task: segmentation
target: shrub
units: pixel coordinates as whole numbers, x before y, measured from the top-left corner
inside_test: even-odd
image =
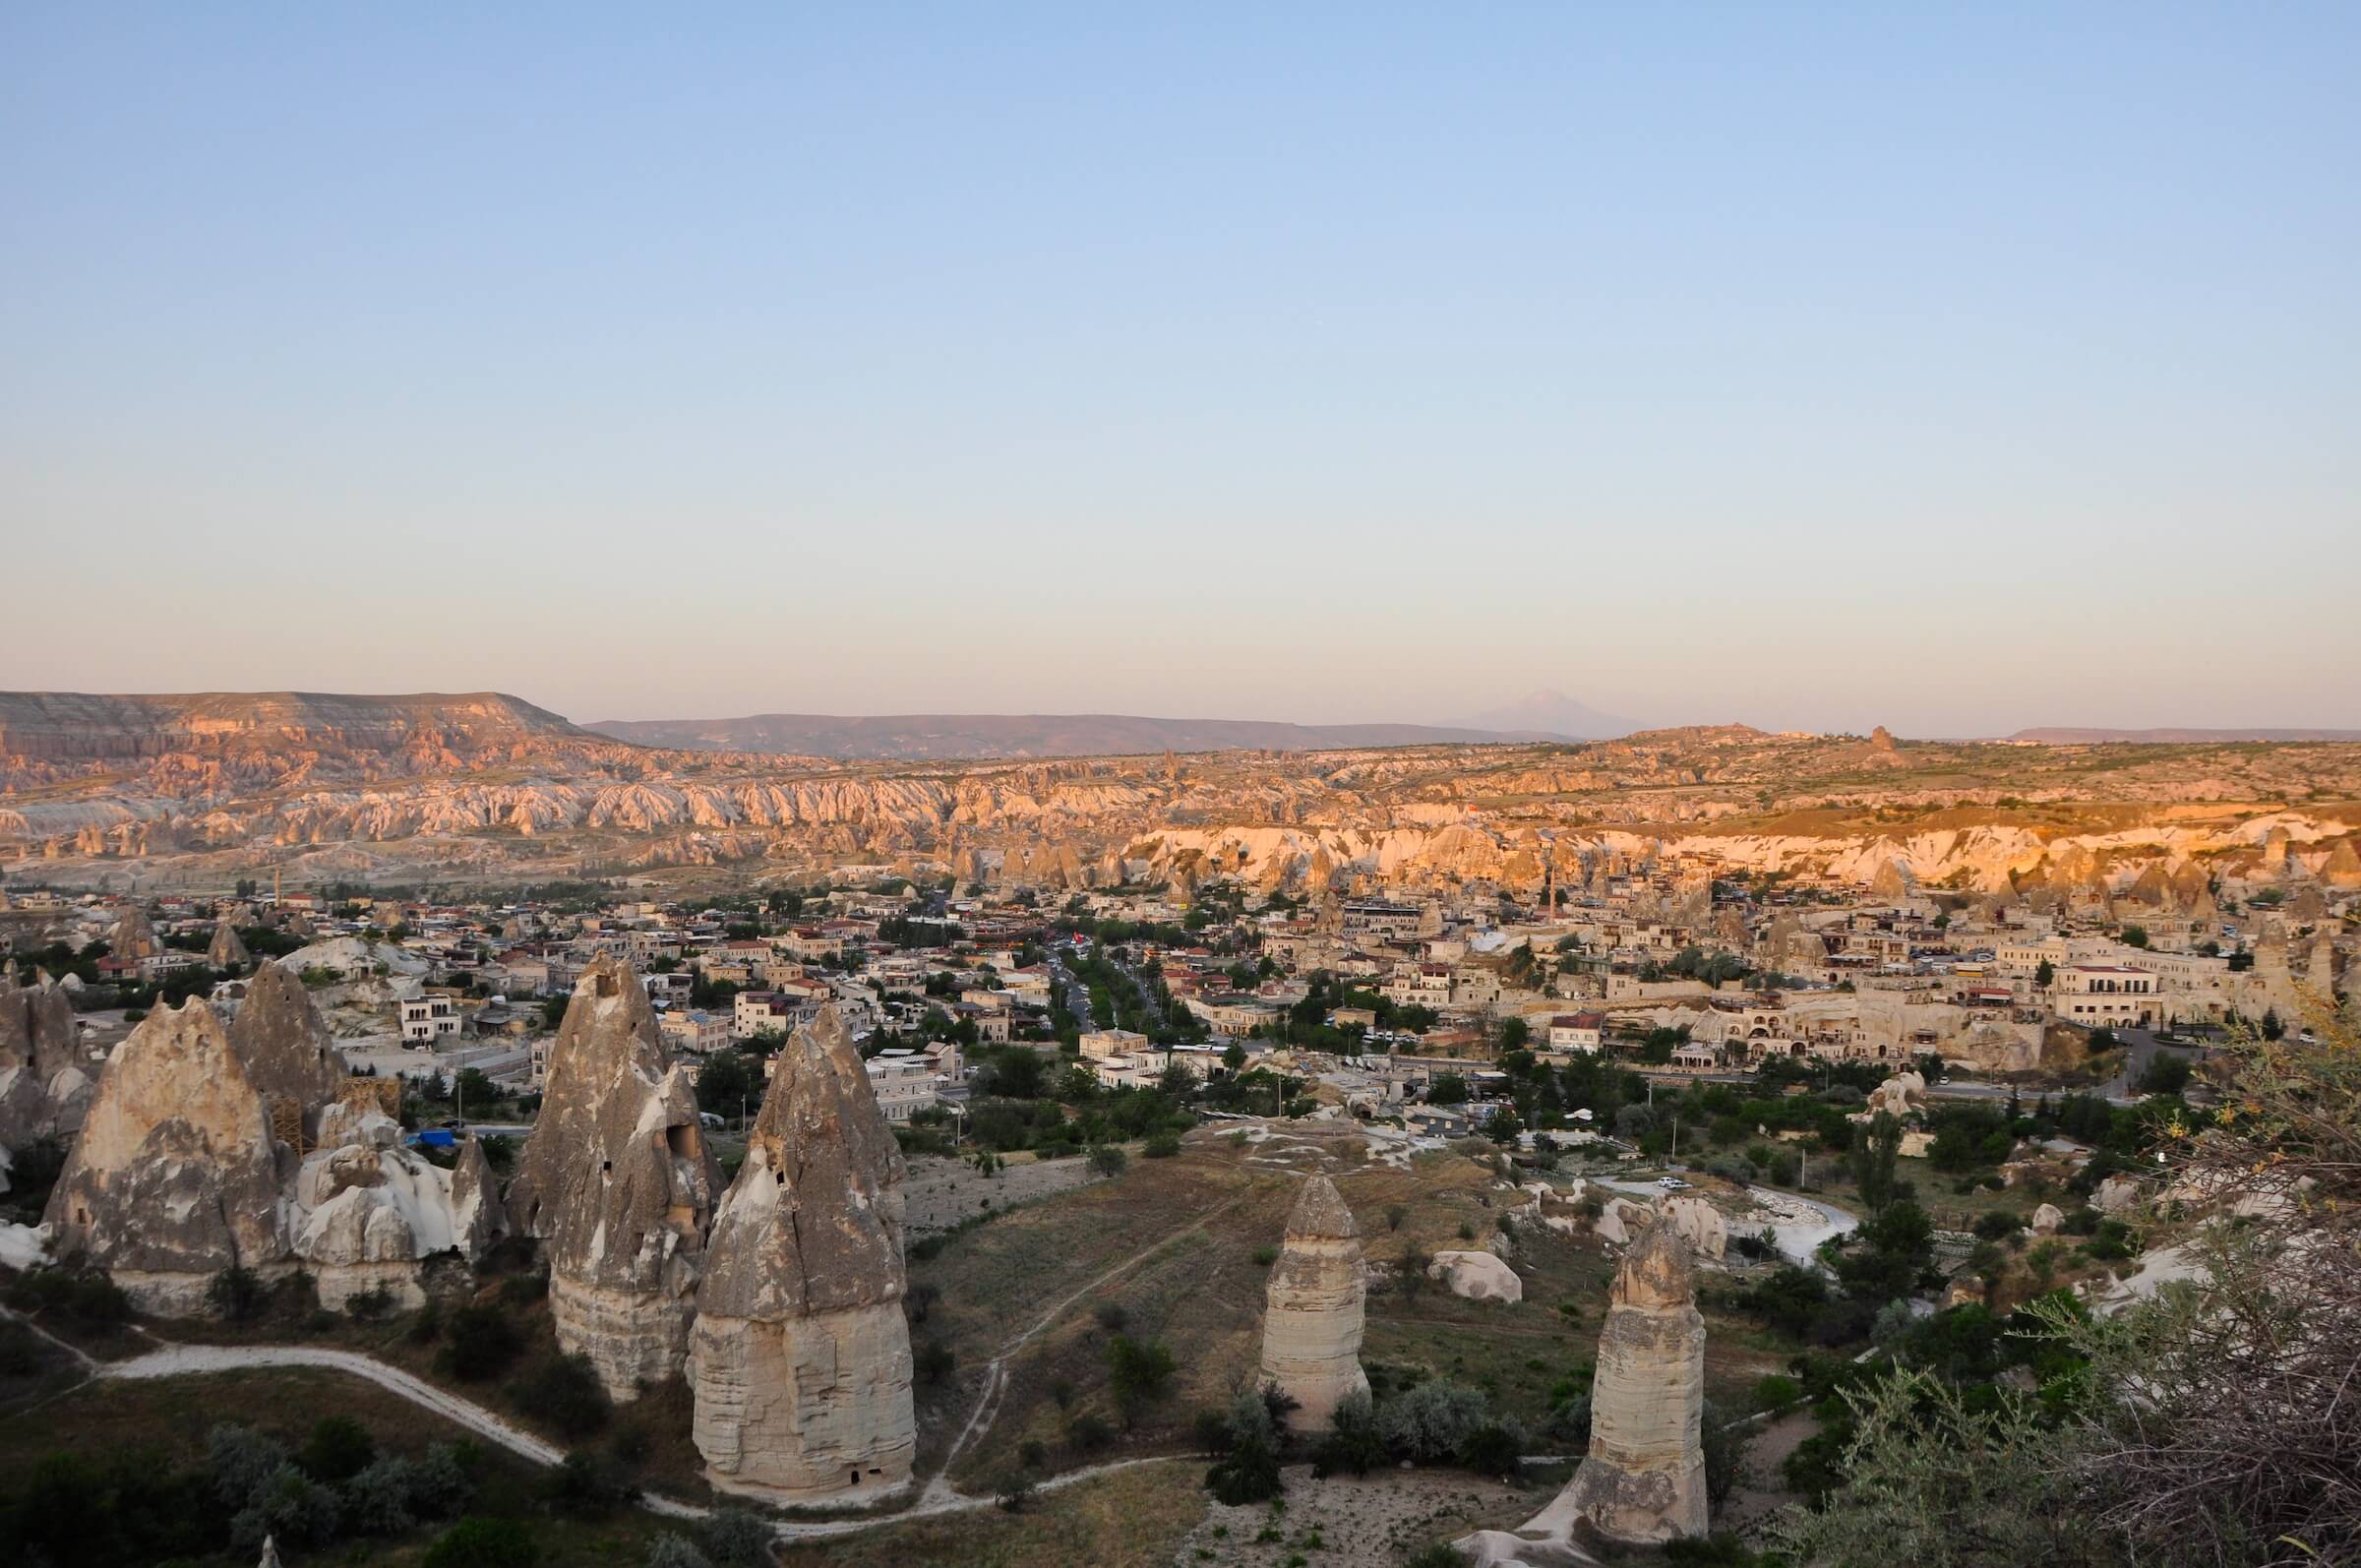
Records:
[[[503,1281],[500,1293],[503,1301],[520,1306],[529,1305],[546,1297],[549,1286],[549,1276],[546,1270],[536,1270],[531,1272],[513,1276]]]
[[[1379,1429],[1391,1453],[1417,1463],[1437,1463],[1454,1459],[1470,1435],[1490,1418],[1486,1398],[1476,1390],[1444,1381],[1425,1382],[1388,1401],[1379,1413]]]
[[[376,1456],[375,1442],[365,1427],[347,1416],[328,1416],[314,1424],[306,1445],[296,1457],[296,1462],[315,1478],[327,1482],[342,1482],[360,1474]]]
[[[231,1539],[243,1550],[258,1550],[267,1537],[298,1545],[325,1544],[334,1538],[342,1523],[343,1505],[337,1494],[308,1476],[293,1463],[283,1464],[270,1476],[231,1520]]]
[[[1973,1235],[1985,1240],[2002,1240],[2017,1232],[2024,1224],[2021,1217],[2007,1210],[1993,1209],[1984,1213],[1974,1222]]]
[[[541,1553],[527,1526],[518,1520],[470,1517],[460,1521],[437,1539],[423,1560],[423,1568],[537,1568]]]
[[[956,1355],[949,1346],[940,1341],[931,1340],[922,1345],[914,1357],[914,1371],[920,1383],[931,1386],[938,1384],[947,1378],[956,1365]]]
[[[1104,1177],[1112,1177],[1121,1175],[1127,1167],[1128,1160],[1124,1150],[1120,1146],[1113,1144],[1098,1144],[1089,1149],[1087,1164],[1092,1173]]]
[[[1277,1495],[1282,1488],[1279,1461],[1279,1438],[1265,1398],[1257,1392],[1242,1392],[1235,1398],[1225,1419],[1228,1443],[1223,1458],[1206,1473],[1205,1484],[1219,1502],[1235,1505],[1263,1501]]]
[[[1137,1341],[1119,1334],[1109,1342],[1107,1353],[1111,1389],[1126,1426],[1134,1420],[1141,1408],[1166,1394],[1176,1367],[1171,1351],[1152,1341]]]
[[[212,1427],[208,1434],[207,1466],[212,1492],[224,1508],[234,1513],[246,1507],[277,1471],[289,1461],[285,1448],[275,1440],[237,1424],[221,1423]]]
[[[759,1516],[744,1509],[724,1507],[716,1510],[706,1523],[701,1534],[706,1556],[715,1568],[771,1568],[770,1545],[774,1534],[771,1526]]]
[[[1259,1267],[1267,1268],[1275,1264],[1280,1250],[1274,1245],[1264,1244],[1254,1247],[1251,1253],[1252,1261]]]
[[[597,1517],[636,1500],[638,1488],[614,1461],[604,1455],[583,1451],[571,1452],[544,1482],[546,1496],[559,1510],[581,1517]]]
[[[415,1462],[396,1455],[381,1455],[350,1478],[342,1489],[349,1526],[369,1535],[392,1536],[407,1533],[420,1518],[445,1516],[462,1506],[472,1488],[460,1473],[449,1445],[437,1445]]]
[[[643,1561],[645,1568],[713,1568],[710,1560],[695,1541],[677,1533],[667,1532],[655,1537]]]
[[[1000,1510],[1012,1514],[1021,1512],[1032,1500],[1034,1487],[1031,1478],[1020,1470],[1003,1476],[995,1485],[995,1503]]]
[[[356,1321],[373,1322],[383,1319],[391,1313],[394,1302],[394,1295],[387,1287],[381,1286],[349,1296],[345,1302],[346,1313]]]
[[[535,1360],[510,1392],[521,1408],[545,1416],[563,1436],[575,1439],[604,1428],[612,1413],[612,1403],[587,1356],[569,1356],[552,1352]]]
[[[1114,1432],[1107,1422],[1093,1416],[1083,1415],[1072,1417],[1068,1422],[1065,1431],[1067,1445],[1077,1453],[1088,1454],[1105,1449],[1114,1440]]]
[[[1455,1456],[1460,1464],[1479,1474],[1513,1479],[1520,1472],[1523,1433],[1512,1423],[1491,1419],[1478,1426],[1463,1439]]]
[[[916,1283],[907,1287],[903,1297],[907,1319],[914,1324],[922,1324],[927,1321],[933,1307],[940,1298],[939,1289],[932,1284]]]
[[[1775,1373],[1766,1375],[1757,1380],[1752,1391],[1754,1403],[1759,1410],[1777,1410],[1792,1404],[1801,1397],[1801,1386],[1791,1377]]]
[[[1366,1390],[1357,1389],[1341,1400],[1333,1413],[1331,1427],[1313,1451],[1314,1475],[1322,1477],[1344,1470],[1362,1477],[1388,1460],[1387,1448],[1376,1422],[1371,1397]]]
[[[1399,1203],[1388,1204],[1385,1210],[1388,1232],[1398,1232],[1407,1217],[1409,1211],[1406,1205]]]
[[[1143,1157],[1150,1159],[1163,1159],[1177,1156],[1180,1149],[1180,1141],[1178,1134],[1170,1132],[1159,1132],[1147,1138],[1142,1147]]]
[[[1703,1169],[1710,1175],[1742,1186],[1752,1184],[1758,1177],[1758,1170],[1753,1161],[1735,1154],[1718,1156],[1705,1162]]]
[[[208,1306],[224,1321],[235,1323],[247,1322],[259,1315],[270,1294],[259,1276],[249,1269],[234,1265],[215,1274],[209,1283],[207,1290]]]
[[[1112,1333],[1120,1333],[1128,1323],[1127,1310],[1119,1302],[1110,1300],[1098,1303],[1094,1310],[1094,1316],[1100,1325]]]
[[[431,1343],[440,1337],[444,1326],[439,1304],[430,1299],[411,1319],[406,1336],[410,1343],[421,1345]]]
[[[1019,1463],[1029,1470],[1038,1471],[1046,1466],[1048,1458],[1047,1445],[1036,1439],[1028,1439],[1021,1443],[1018,1451]]]
[[[511,1363],[521,1348],[521,1336],[512,1320],[499,1306],[489,1303],[464,1306],[451,1316],[445,1357],[450,1372],[463,1380],[480,1381],[495,1376]]]

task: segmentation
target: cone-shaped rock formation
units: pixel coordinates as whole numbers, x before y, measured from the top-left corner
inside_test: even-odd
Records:
[[[1576,1530],[1584,1524],[1610,1539],[1645,1544],[1706,1534],[1709,1513],[1702,1453],[1704,1326],[1693,1301],[1690,1258],[1674,1225],[1658,1223],[1641,1233],[1627,1251],[1612,1287],[1594,1384],[1592,1436],[1587,1456],[1551,1505],[1514,1532],[1481,1531],[1456,1542],[1464,1557],[1485,1568],[1546,1568],[1597,1561],[1576,1544]]]
[[[915,1455],[911,1354],[903,1309],[901,1156],[837,1010],[830,1006],[781,1050],[744,1165],[714,1215],[691,1354],[696,1441],[716,1486],[795,1500],[879,1493],[907,1483]]]
[[[1626,1254],[1611,1290],[1610,1306],[1602,1336],[1593,1400],[1594,1418],[1589,1452],[1563,1493],[1578,1513],[1608,1538],[1639,1543],[1706,1534],[1707,1506],[1701,1440],[1705,1329],[1693,1299],[1690,1256],[1674,1226],[1659,1224],[1640,1236]]]
[[[263,963],[249,983],[246,997],[229,1026],[229,1037],[252,1082],[268,1101],[287,1101],[301,1108],[306,1137],[317,1135],[322,1110],[335,1099],[348,1074],[339,1053],[333,1047],[325,1023],[300,980],[279,962]]]
[[[116,1050],[101,1072],[88,1117],[46,1210],[55,1256],[83,1255],[106,1272],[142,1308],[164,1316],[202,1312],[211,1277],[234,1265],[267,1272],[282,1268],[290,1254],[282,1202],[282,1175],[263,1099],[208,1003],[193,999],[178,1010],[158,1007]]]
[[[44,1136],[68,1137],[80,1126],[92,1089],[92,1080],[82,1058],[70,998],[64,988],[43,976],[30,985],[19,986],[12,973],[0,973],[0,1148],[16,1149]]]
[[[226,918],[217,923],[207,952],[207,961],[212,967],[225,969],[242,967],[251,961],[251,955],[234,927]]]
[[[1335,1409],[1349,1393],[1368,1390],[1368,1380],[1358,1358],[1364,1330],[1365,1277],[1353,1215],[1328,1177],[1314,1174],[1304,1183],[1288,1221],[1281,1254],[1268,1282],[1260,1374],[1298,1403],[1288,1418],[1290,1427],[1310,1433],[1329,1429]]]
[[[561,1347],[589,1357],[612,1398],[636,1399],[641,1383],[661,1382],[681,1370],[719,1173],[704,1142],[688,1070],[670,1065],[643,985],[628,962],[602,955],[583,972],[551,1050],[544,1103],[507,1199],[515,1229],[543,1239],[551,1274],[550,1302]]]

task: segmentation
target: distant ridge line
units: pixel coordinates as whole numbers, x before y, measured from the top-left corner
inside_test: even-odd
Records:
[[[1307,751],[1431,745],[1564,743],[1580,738],[1547,733],[1401,723],[1308,725],[1278,721],[1163,718],[1119,714],[958,714],[838,715],[772,713],[721,719],[596,721],[583,727],[613,739],[669,749],[709,750],[848,759],[924,760],[1040,758],[1243,750]]]
[[[2361,729],[2308,728],[2231,728],[2217,729],[2175,727],[2141,729],[2119,729],[2085,727],[2039,727],[2020,730],[2005,738],[2010,741],[2042,744],[2162,744],[2361,742]]]

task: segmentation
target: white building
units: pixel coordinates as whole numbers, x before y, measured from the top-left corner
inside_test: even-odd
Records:
[[[400,1039],[406,1048],[432,1050],[445,1036],[454,1036],[459,1032],[461,1021],[458,1006],[452,997],[440,995],[424,995],[398,1001]]]
[[[907,1122],[915,1112],[936,1103],[938,1078],[929,1054],[900,1047],[879,1052],[866,1062],[866,1071],[879,1106],[889,1122]]]

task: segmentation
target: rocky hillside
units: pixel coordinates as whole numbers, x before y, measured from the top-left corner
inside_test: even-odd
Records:
[[[354,759],[373,754],[423,757],[452,766],[497,752],[558,739],[598,740],[554,714],[501,693],[353,695],[290,693],[254,694],[104,694],[66,693],[0,693],[0,767],[30,773],[40,763],[71,764],[190,754],[213,757],[272,757],[301,754]]]
[[[1484,880],[1525,889],[1593,873],[1603,860],[1678,853],[1697,867],[1796,872],[1984,890],[2040,881],[2133,881],[2150,862],[2328,871],[2351,861],[2361,788],[2361,745],[1958,745],[1845,736],[1774,735],[1738,726],[1653,731],[1598,743],[1398,747],[946,763],[868,762],[642,747],[592,734],[506,696],[357,698],[283,695],[253,698],[0,697],[0,871],[58,882],[211,886],[278,866],[295,877],[454,882],[693,866],[793,874],[923,870],[1075,886],[1188,881],[1223,874],[1290,887]]]
[[[604,735],[657,747],[820,756],[841,759],[933,760],[1066,757],[1260,749],[1299,751],[1499,742],[1523,737],[1481,728],[1442,728],[1410,724],[1309,725],[1265,721],[1174,719],[1112,714],[835,716],[799,714],[762,714],[738,718],[703,720],[596,721],[587,728]]]

